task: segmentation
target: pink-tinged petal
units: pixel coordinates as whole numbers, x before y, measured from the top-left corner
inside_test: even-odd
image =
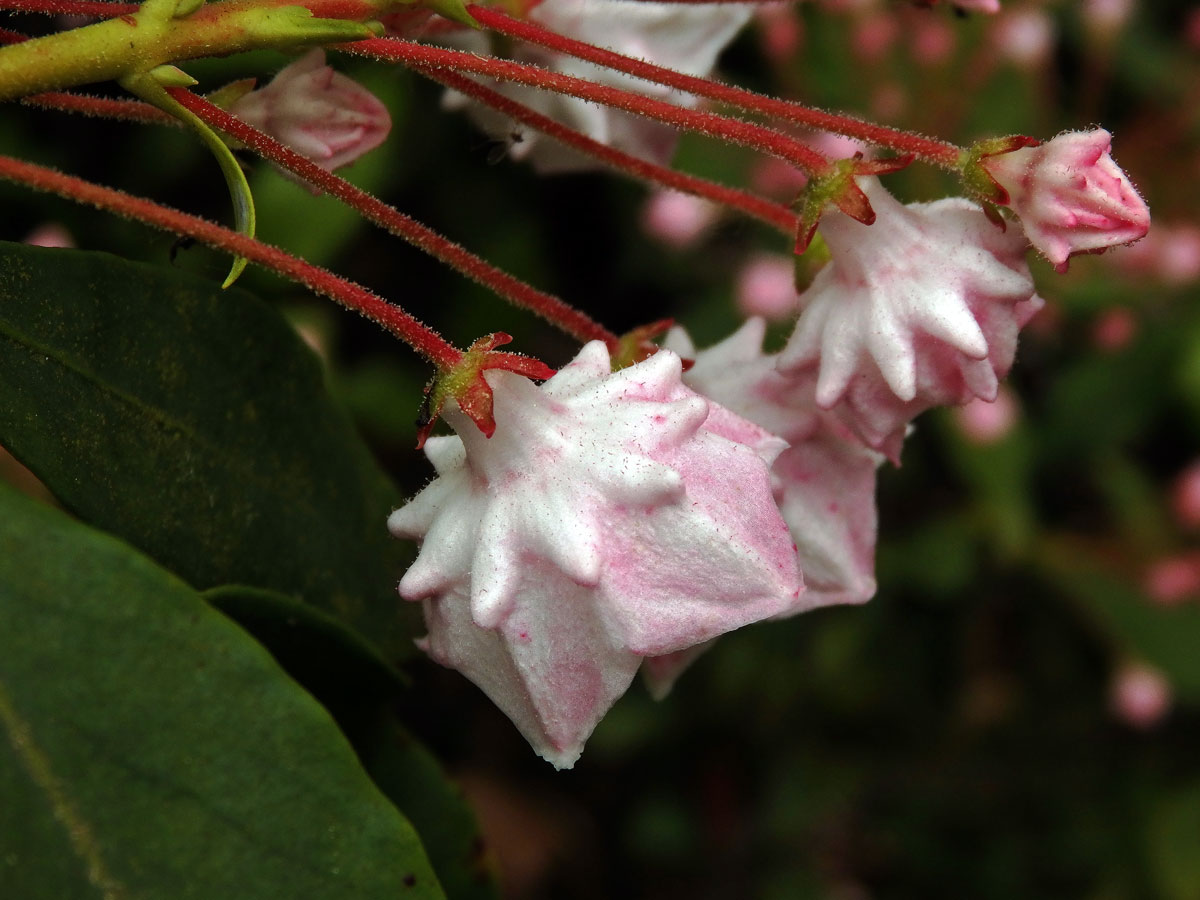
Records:
[[[595,341],[541,387],[511,372],[488,371],[485,376],[494,394],[495,433],[486,439],[452,402],[442,412],[459,437],[432,443],[440,477],[388,520],[395,534],[420,540],[420,554],[400,585],[402,597],[426,600],[429,653],[475,680],[514,720],[539,753],[561,767],[572,763],[599,717],[627,685],[642,657],[677,652],[743,625],[793,609],[803,589],[791,536],[773,498],[769,464],[786,446],[781,440],[702,397],[681,383],[681,360],[668,350],[612,374],[605,345]]]
[[[324,51],[317,47],[286,67],[265,87],[247,93],[230,105],[229,112],[330,171],[349,164],[383,142],[392,127],[386,107],[366,89],[324,64]]]
[[[589,592],[548,571],[537,572],[519,609],[498,629],[480,628],[471,618],[471,605],[463,589],[449,591],[423,603],[429,635],[421,645],[435,661],[457,670],[477,684],[516,725],[537,753],[558,769],[571,768],[581,753],[586,740],[609,707],[625,692],[637,671],[642,658],[615,645],[599,620],[587,610],[591,603]]]
[[[666,343],[689,350],[695,364],[684,376],[687,383],[724,406],[784,437],[791,445],[772,458],[771,474],[776,499],[798,553],[807,590],[778,615],[792,615],[823,605],[866,602],[875,592],[874,560],[877,520],[874,495],[876,471],[882,457],[857,441],[835,414],[823,411],[817,404],[815,367],[784,373],[777,368],[777,357],[763,354],[761,346],[766,324],[761,320],[749,320],[733,335],[713,347],[697,353],[684,333],[674,329]],[[652,683],[669,683],[665,677],[654,677]]]
[[[826,215],[821,226],[833,258],[800,298],[803,312],[778,364],[782,372],[797,376],[813,367],[818,372],[815,397],[821,407],[834,413],[867,445],[895,459],[910,419],[931,406],[962,404],[978,396],[991,401],[1013,361],[1018,330],[1041,305],[1023,256],[1027,244],[1017,228],[1002,232],[988,221],[978,206],[959,198],[902,206],[872,178],[861,181],[878,215],[875,224],[867,227],[835,211]]]
[[[1011,208],[1019,217],[1030,242],[1057,268],[1064,269],[1069,257],[1078,253],[1096,252],[1138,240],[1147,234],[1150,222],[1149,210],[1128,178],[1110,157],[1111,135],[1101,128],[1090,132],[1066,132],[1043,144],[983,158],[981,165],[1009,194]]]

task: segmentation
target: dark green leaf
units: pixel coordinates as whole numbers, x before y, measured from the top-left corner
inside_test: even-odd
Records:
[[[0,442],[38,474],[67,507],[84,519],[128,540],[199,589],[237,582],[299,596],[357,624],[389,653],[407,651],[416,613],[394,597],[399,547],[386,533],[385,516],[398,501],[343,412],[329,398],[317,360],[276,312],[250,294],[179,272],[131,263],[107,255],[0,244],[0,437]]]
[[[180,581],[125,545],[4,488],[0,490],[0,721],[5,737],[0,746],[0,896],[29,900],[83,898],[169,900],[443,897],[416,834],[366,777],[347,742],[323,708],[284,674],[263,649]]]
[[[358,724],[346,728],[364,765],[380,790],[391,799],[418,830],[433,866],[448,896],[457,900],[490,900],[499,894],[493,866],[479,833],[475,816],[457,785],[452,782],[430,752],[397,723],[393,715],[385,712],[374,716],[363,716]]]

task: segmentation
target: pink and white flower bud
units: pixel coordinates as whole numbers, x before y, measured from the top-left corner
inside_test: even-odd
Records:
[[[1170,682],[1160,670],[1145,663],[1128,663],[1120,667],[1114,676],[1110,690],[1110,705],[1115,716],[1124,723],[1140,730],[1147,730],[1159,724],[1169,712],[1173,703],[1173,692]]]
[[[230,105],[229,112],[329,171],[348,165],[383,142],[390,131],[391,121],[386,107],[365,88],[325,64],[324,51],[317,47],[284,68],[265,87],[248,92]]]
[[[1002,232],[988,221],[979,206],[960,198],[902,206],[873,178],[859,180],[877,213],[876,223],[868,227],[837,211],[825,214],[820,227],[833,256],[801,298],[802,315],[778,362],[782,371],[798,374],[809,368],[817,370],[816,401],[824,409],[834,411],[867,445],[896,459],[908,422],[921,412],[936,405],[959,405],[977,397],[991,401],[1014,359],[1018,331],[1042,305],[1024,259],[1025,241],[1015,227]]]
[[[466,674],[506,712],[539,754],[559,768],[572,766],[597,722],[627,687],[644,658],[675,653],[798,604],[803,590],[792,539],[772,497],[769,466],[785,442],[683,386],[680,357],[667,351],[613,374],[605,346],[595,341],[541,387],[512,373],[495,370],[484,373],[494,393],[495,434],[489,439],[449,403],[444,415],[460,436],[427,441],[426,450],[440,477],[388,519],[392,534],[421,541],[420,554],[398,586],[404,599],[423,601],[429,634],[425,645],[435,659]]]
[[[753,256],[743,265],[736,277],[735,298],[739,311],[746,317],[760,316],[773,321],[785,320],[795,312],[799,299],[795,285],[795,261],[793,257],[775,254],[761,253]]]
[[[658,190],[651,193],[646,202],[642,216],[642,225],[647,234],[676,249],[684,249],[697,241],[717,220],[720,210],[716,204],[695,195],[669,190]]]
[[[816,374],[811,369],[789,374],[777,369],[778,356],[762,353],[765,321],[754,317],[721,343],[697,352],[681,329],[672,329],[666,343],[695,362],[683,378],[687,384],[729,409],[787,440],[790,446],[777,457],[771,467],[777,501],[795,541],[807,589],[803,597],[780,615],[789,616],[825,605],[865,602],[875,594],[874,559],[877,525],[875,498],[876,471],[883,457],[857,442],[838,419],[820,408],[816,401]]]
[[[1071,254],[1097,252],[1143,238],[1150,226],[1149,210],[1127,177],[1110,157],[1111,135],[1101,128],[1090,132],[1066,132],[1043,144],[984,158],[981,165],[1009,195],[1011,208],[1016,212],[1031,243],[1060,271],[1065,271]]]

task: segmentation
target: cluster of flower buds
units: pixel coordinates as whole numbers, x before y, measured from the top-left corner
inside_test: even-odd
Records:
[[[391,122],[381,103],[325,63],[320,49],[283,70],[267,87],[233,86],[206,101],[186,89],[194,82],[171,64],[143,70],[164,14],[179,30],[196,6],[147,1],[112,46],[113,28],[91,32],[98,59],[117,59],[135,35],[147,44],[122,65],[105,72],[166,113],[187,119],[215,150],[242,211],[242,235],[113,191],[0,156],[1,175],[202,238],[237,255],[272,267],[370,316],[414,347],[438,368],[421,419],[422,439],[440,414],[457,435],[427,440],[436,480],[389,518],[392,533],[420,543],[419,557],[398,585],[404,599],[423,603],[428,633],[422,645],[437,660],[464,672],[510,716],[537,752],[557,767],[572,766],[597,723],[640,671],[656,697],[720,634],[826,605],[865,602],[875,593],[876,473],[885,460],[897,461],[914,417],[934,406],[994,402],[1015,357],[1020,328],[1042,307],[1025,257],[1031,245],[1060,271],[1078,253],[1094,253],[1142,238],[1150,223],[1145,204],[1109,155],[1111,137],[1105,130],[1063,134],[1044,144],[1015,135],[968,148],[771,98],[707,79],[722,48],[753,15],[752,4],[584,0],[513,2],[518,19],[492,7],[427,0],[418,9],[391,10],[392,37],[376,38],[386,3],[305,8],[210,3],[221,29],[192,34],[194,53],[324,43],[378,59],[401,62],[470,99],[472,113],[500,135],[521,134],[513,155],[528,155],[543,172],[579,166],[565,146],[656,185],[689,193],[749,214],[792,237],[806,278],[823,262],[801,294],[777,290],[787,279],[777,266],[758,273],[743,305],[778,317],[793,310],[799,314],[786,347],[764,353],[765,320],[753,316],[732,337],[699,351],[680,329],[667,335],[664,348],[649,339],[666,328],[641,327],[622,340],[557,298],[547,296],[329,173],[384,140]],[[495,349],[510,339],[502,332],[459,351],[399,308],[307,263],[255,242],[246,181],[218,129],[512,301],[546,317],[585,344],[576,359],[557,373],[535,360]],[[752,148],[802,172],[805,187],[793,207],[667,169],[679,127]],[[3,48],[25,62],[0,69],[0,97],[21,96],[97,75],[90,62],[79,71],[51,66],[55,54],[38,44]],[[903,205],[877,179],[918,159],[959,173],[971,196]],[[695,205],[658,207],[647,228],[681,247],[705,231],[715,212]],[[838,141],[806,144],[793,133],[699,108],[702,97],[792,125],[838,133]],[[457,30],[450,18],[491,30],[510,59],[452,49],[492,47],[493,35]],[[996,13],[999,0],[951,0],[961,10]],[[845,148],[844,138],[895,151],[875,158]]]
[[[394,535],[421,541],[420,555],[399,586],[403,597],[425,603],[429,654],[469,676],[511,717],[538,753],[558,767],[572,766],[594,726],[641,669],[656,697],[666,694],[675,678],[715,637],[751,622],[791,615],[828,604],[865,602],[875,593],[876,470],[886,457],[896,461],[912,418],[930,407],[993,400],[1015,357],[1018,331],[1042,306],[1024,256],[1030,243],[1017,222],[999,228],[978,204],[959,198],[902,206],[871,176],[858,179],[877,216],[872,226],[830,210],[820,225],[832,258],[799,299],[799,322],[782,353],[763,353],[765,322],[754,317],[724,342],[699,352],[679,328],[667,336],[666,348],[642,362],[613,373],[603,344],[593,343],[542,387],[504,371],[486,376],[495,396],[495,435],[489,440],[448,404],[446,417],[459,436],[430,440],[426,448],[439,477],[389,521]],[[1124,178],[1101,182],[1123,196]]]

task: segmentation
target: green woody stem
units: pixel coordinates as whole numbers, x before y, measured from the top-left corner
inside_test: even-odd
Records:
[[[156,4],[132,14],[0,48],[0,101],[15,99],[32,94],[144,73],[160,65],[193,58],[272,47],[280,48],[338,41],[351,41],[371,36],[371,30],[361,22],[393,4],[387,0],[308,0],[303,6],[284,0],[224,0],[195,9],[195,4],[182,0],[177,3]],[[176,18],[173,10],[196,10]]]

